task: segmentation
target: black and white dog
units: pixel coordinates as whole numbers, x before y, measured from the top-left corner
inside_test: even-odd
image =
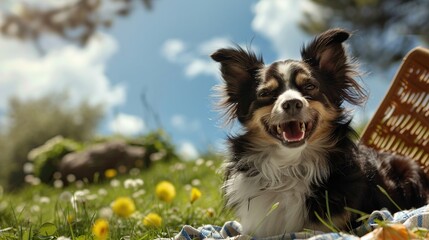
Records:
[[[237,119],[242,127],[242,133],[229,137],[230,158],[225,163],[226,178],[223,186],[227,206],[234,209],[242,224],[244,234],[251,234],[257,237],[271,236],[305,229],[328,230],[317,217],[317,214],[338,229],[347,230],[357,225],[356,220],[359,216],[345,207],[369,213],[377,209],[387,208],[392,211],[398,210],[394,203],[381,191],[379,187],[387,191],[388,195],[403,209],[418,207],[427,203],[429,186],[427,177],[416,163],[404,157],[387,153],[381,153],[357,144],[354,130],[350,127],[351,117],[344,106],[345,101],[356,106],[366,101],[366,92],[354,79],[357,75],[355,68],[346,55],[343,43],[350,35],[347,31],[340,29],[332,29],[321,34],[301,50],[302,60],[287,60],[265,65],[261,57],[257,57],[254,53],[239,47],[220,49],[210,57],[219,63],[224,83],[220,88],[222,95],[221,104],[228,121]],[[267,215],[274,205],[278,207]]]

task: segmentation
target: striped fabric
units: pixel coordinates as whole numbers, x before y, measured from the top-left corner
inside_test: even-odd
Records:
[[[292,240],[299,239],[322,240],[356,240],[361,239],[357,236],[362,236],[372,231],[377,228],[379,223],[387,224],[390,223],[398,223],[402,224],[407,228],[411,230],[416,228],[423,229],[429,229],[429,205],[417,209],[400,211],[392,215],[389,211],[385,210],[375,211],[371,214],[364,224],[353,231],[353,236],[349,233],[330,233],[314,232],[308,231],[304,232],[292,233],[264,238],[258,238],[258,240],[273,240],[277,239]],[[230,221],[225,223],[222,227],[217,226],[207,225],[197,228],[186,225],[181,230],[175,237],[171,238],[171,240],[182,240],[205,239],[227,239],[242,240],[257,239],[249,236],[241,235],[241,225],[235,221]],[[165,238],[158,240],[166,240]]]

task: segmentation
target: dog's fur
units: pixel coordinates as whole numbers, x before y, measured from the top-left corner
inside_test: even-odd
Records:
[[[212,55],[212,59],[219,62],[224,83],[221,87],[222,99],[220,105],[224,109],[227,121],[238,120],[242,127],[242,133],[229,137],[230,158],[225,163],[225,181],[223,187],[227,206],[234,209],[242,224],[243,233],[261,237],[277,235],[307,229],[328,230],[318,219],[317,214],[338,229],[347,230],[357,226],[356,220],[359,216],[344,207],[369,213],[377,209],[387,208],[392,211],[398,210],[394,203],[381,191],[379,187],[387,191],[388,195],[403,209],[418,207],[427,203],[429,186],[427,177],[413,161],[397,155],[377,152],[364,146],[356,144],[355,132],[350,126],[351,116],[344,106],[344,101],[356,106],[366,101],[366,92],[355,80],[357,72],[345,53],[343,42],[349,38],[349,33],[341,29],[332,29],[321,34],[301,50],[302,60],[278,61],[266,66],[262,59],[249,50],[245,50],[239,47],[220,49]]]

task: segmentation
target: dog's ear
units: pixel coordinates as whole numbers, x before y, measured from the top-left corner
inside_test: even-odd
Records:
[[[358,75],[353,64],[350,63],[345,51],[343,44],[350,36],[350,33],[342,29],[337,28],[335,29],[331,29],[317,36],[307,45],[302,48],[301,52],[302,60],[308,64],[319,73],[330,78],[332,89],[336,91],[333,95],[339,96],[335,101],[338,106],[345,100],[353,104],[357,105],[365,102],[367,96],[365,90],[352,78]]]
[[[235,48],[220,49],[211,55],[211,58],[215,61],[221,64],[220,68],[225,85],[220,86],[220,91],[222,95],[222,100],[219,106],[226,110],[225,112],[225,116],[228,122],[237,117],[240,122],[244,122],[249,113],[249,108],[251,103],[255,97],[255,92],[257,81],[256,79],[260,69],[264,66],[262,57],[258,57],[252,52],[238,46]]]
[[[306,46],[301,50],[301,53],[303,61],[307,62],[310,66],[315,67],[325,72],[334,73],[338,71],[347,61],[347,59],[342,43],[349,38],[350,34],[346,31],[341,29],[331,29],[315,37],[312,42]]]

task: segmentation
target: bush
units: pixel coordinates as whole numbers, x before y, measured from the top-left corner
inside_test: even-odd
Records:
[[[143,166],[148,167],[154,162],[158,161],[162,161],[173,162],[179,159],[174,145],[168,135],[161,129],[159,129],[140,136],[134,137],[114,136],[116,137],[100,138],[95,140],[94,143],[101,143],[113,140],[124,140],[128,144],[132,146],[136,146],[144,148],[146,152],[145,154]]]
[[[35,176],[39,178],[43,182],[47,183],[51,181],[53,174],[57,171],[59,163],[64,156],[69,153],[81,150],[83,149],[83,145],[77,142],[70,139],[63,138],[62,136],[57,136],[47,141],[45,144],[30,151],[28,155],[28,159],[33,163],[34,167],[34,172]]]
[[[131,145],[141,146],[146,149],[146,156],[144,160],[144,165],[149,167],[151,163],[155,161],[173,161],[178,159],[174,146],[167,134],[162,130],[157,130],[139,138],[130,140],[127,142]]]
[[[59,135],[79,141],[86,141],[92,138],[97,126],[103,115],[103,107],[99,105],[92,105],[87,101],[82,101],[79,105],[73,104],[69,101],[66,93],[56,93],[36,99],[26,100],[15,98],[10,99],[6,114],[7,124],[0,137],[8,146],[1,146],[0,163],[3,165],[0,174],[0,180],[8,190],[13,190],[23,186],[25,174],[23,171],[23,166],[28,160],[28,155],[31,150],[45,143],[47,140]]]

